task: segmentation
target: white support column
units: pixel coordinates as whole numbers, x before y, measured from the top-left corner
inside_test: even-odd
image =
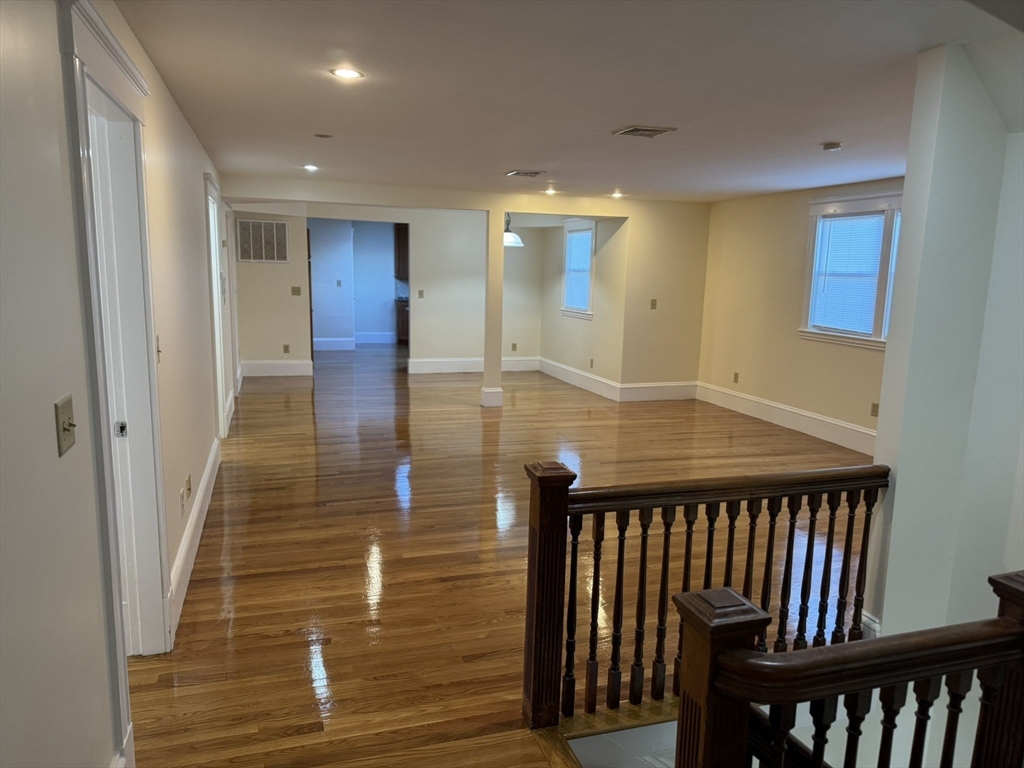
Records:
[[[504,224],[504,210],[490,209],[488,213],[487,260],[484,344],[484,365],[483,386],[481,392],[481,405],[485,407],[503,406],[503,392],[501,386],[504,256],[503,234]]]
[[[983,338],[1008,132],[963,49],[953,44],[920,55],[903,200],[903,221],[883,379],[875,460],[893,467],[894,483],[882,506],[882,524],[872,548],[877,567],[870,570],[867,610],[877,615],[884,609],[883,632],[889,634],[947,623],[959,536],[986,515],[998,512],[960,503],[969,457],[972,416]],[[990,615],[995,605],[979,605],[982,615]]]

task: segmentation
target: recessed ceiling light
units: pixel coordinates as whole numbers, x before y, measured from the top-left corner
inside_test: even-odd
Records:
[[[545,190],[545,194],[552,195],[556,194],[556,190],[553,189],[553,188],[549,188]]]
[[[304,169],[311,172],[319,170],[317,166],[310,164],[304,165]]]
[[[359,79],[364,77],[364,74],[356,70],[348,68],[338,68],[330,70],[331,73],[336,76],[343,79]]]
[[[333,135],[329,134],[321,133],[316,133],[315,132],[314,137],[322,139],[328,139],[333,138]]]
[[[839,142],[824,142],[822,145],[822,149],[825,151],[831,152],[840,150],[842,148],[842,144]]]
[[[619,191],[617,190],[610,195],[614,198],[620,198],[624,195]]]

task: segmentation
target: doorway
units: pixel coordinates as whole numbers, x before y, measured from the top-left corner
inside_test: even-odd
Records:
[[[215,388],[217,399],[215,419],[218,438],[227,437],[234,400],[234,375],[232,363],[230,330],[226,321],[229,307],[229,289],[228,266],[226,262],[226,250],[221,241],[220,214],[220,196],[218,186],[209,174],[204,174],[206,195],[206,214],[213,334],[214,369],[216,380]]]
[[[113,501],[120,555],[121,609],[127,655],[160,653],[168,650],[168,618],[163,597],[167,574],[163,524],[156,367],[156,347],[153,329],[145,232],[145,214],[141,167],[141,123],[91,79],[86,78],[85,93],[89,147],[88,160],[102,337],[102,363],[106,384],[106,411],[109,419]]]

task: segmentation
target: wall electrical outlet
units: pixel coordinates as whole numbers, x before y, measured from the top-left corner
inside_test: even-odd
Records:
[[[511,350],[513,351],[517,351],[517,343],[513,342],[511,345]]]
[[[872,403],[870,409],[870,414],[873,418],[878,416],[879,404],[877,403]]]
[[[291,286],[291,295],[296,296],[302,296],[301,286]]]
[[[650,301],[650,307],[653,311],[657,308],[657,299],[652,298]]]
[[[185,491],[183,487],[179,492],[180,512],[180,516],[184,518],[185,510]]]
[[[424,299],[424,290],[420,288],[417,292],[418,298],[422,299],[423,297]]]
[[[589,361],[589,366],[592,370],[594,366],[594,360],[592,357]]]
[[[342,282],[340,279],[336,281],[336,287],[340,288],[341,286],[342,288]]]
[[[738,372],[734,372],[733,379],[733,383],[738,383],[739,381],[739,374]]]
[[[283,353],[285,354],[289,354],[290,352],[290,345],[288,344],[284,344],[283,347]]]
[[[191,497],[192,491],[192,485],[191,474],[189,474],[186,479],[185,485],[186,495],[186,499]]]

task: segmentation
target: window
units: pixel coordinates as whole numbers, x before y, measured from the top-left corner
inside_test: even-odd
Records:
[[[568,220],[565,226],[565,254],[563,288],[563,314],[588,319],[592,317],[592,298],[595,227],[593,221],[575,220]]]
[[[895,271],[900,220],[900,194],[827,201],[812,204],[809,243],[809,260],[810,264],[806,321],[800,335],[808,338],[881,348],[888,333],[893,278]]]

